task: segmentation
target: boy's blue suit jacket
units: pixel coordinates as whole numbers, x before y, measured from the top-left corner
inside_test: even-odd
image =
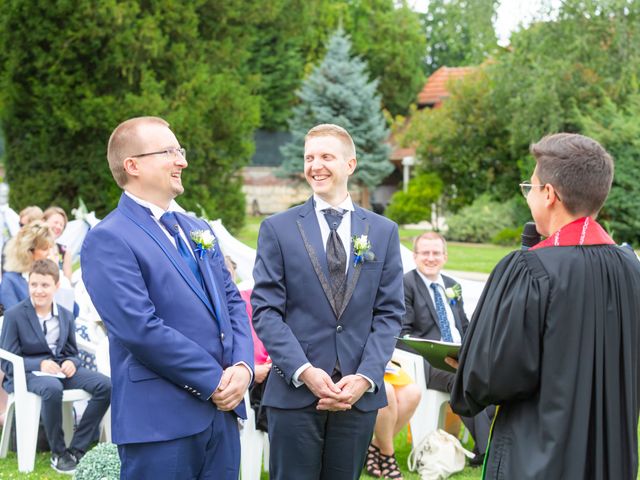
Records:
[[[211,424],[216,408],[209,398],[217,387],[224,369],[239,362],[244,362],[253,369],[253,344],[244,302],[231,278],[217,244],[196,259],[206,285],[205,291],[162,229],[150,215],[150,211],[123,194],[117,208],[88,233],[81,252],[82,276],[90,296],[108,331],[112,382],[113,442],[119,444],[165,441],[200,433]],[[211,230],[206,222],[177,212],[178,222],[188,238],[193,230]],[[211,298],[214,288],[221,301],[221,318],[217,319]],[[235,411],[241,417],[246,416],[242,401]],[[197,248],[190,239],[191,249]]]
[[[305,385],[296,388],[291,381],[297,369],[308,362],[331,375],[338,359],[342,375],[361,374],[375,382],[375,391],[364,394],[354,406],[362,411],[371,411],[386,406],[386,398],[383,378],[386,365],[392,355],[404,312],[403,275],[397,225],[384,217],[356,206],[351,215],[351,236],[367,235],[375,258],[354,266],[355,260],[353,249],[348,256],[348,268],[344,302],[340,311],[336,311],[331,298],[326,255],[312,198],[304,204],[268,218],[261,225],[258,243],[258,251],[253,274],[255,282],[252,298],[254,328],[273,361],[273,371],[269,376],[263,398],[263,405],[286,409],[296,409],[310,405],[317,399]]]

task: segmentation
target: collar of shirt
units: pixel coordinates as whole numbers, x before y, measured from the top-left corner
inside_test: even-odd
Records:
[[[129,192],[125,190],[124,193],[135,202],[140,205],[147,208],[151,211],[153,218],[159,222],[161,216],[165,213],[165,210],[152,203],[142,199]],[[171,211],[184,212],[184,210],[180,208],[176,202],[172,200],[169,205],[169,207],[166,211]]]
[[[160,222],[160,218],[166,211],[154,204],[138,197],[125,190],[124,193],[135,202],[140,205],[149,209],[154,220],[159,226],[171,243],[177,248],[174,237],[172,236]],[[175,200],[172,200],[169,205],[167,211],[184,213],[184,209],[179,206]],[[180,236],[186,245],[190,245],[190,243],[181,227],[180,228]],[[190,253],[195,257],[194,253],[189,248]]]
[[[442,291],[441,293],[444,293],[445,288],[444,281],[441,275],[442,274],[438,274],[438,278],[434,281],[431,280],[426,277],[423,273],[416,269],[419,275],[422,279],[429,290],[431,289],[431,284],[434,283],[441,287]]]
[[[336,206],[333,206],[317,195],[315,193],[313,196],[315,208],[316,212],[323,215],[322,210],[329,208],[340,210],[354,211],[353,203],[349,194],[347,196],[341,203]]]
[[[47,320],[53,317],[58,317],[58,309],[57,305],[54,300],[52,304],[51,312],[45,317],[41,317],[36,313],[36,314],[41,321]],[[35,311],[35,305],[33,304],[33,300],[30,298],[31,303]]]

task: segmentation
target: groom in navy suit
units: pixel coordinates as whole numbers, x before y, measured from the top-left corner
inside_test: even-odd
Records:
[[[186,154],[165,120],[154,117],[140,117],[125,121],[114,130],[108,143],[108,163],[115,180],[124,191],[117,208],[87,235],[81,254],[83,278],[93,303],[108,329],[112,380],[113,438],[119,449],[122,479],[238,479],[240,451],[237,417],[245,417],[243,396],[253,376],[253,346],[245,306],[224,264],[223,258],[207,223],[174,211],[174,198],[184,192],[180,173],[187,167]]]
[[[269,375],[263,398],[267,411],[270,446],[270,479],[358,479],[362,468],[367,447],[371,439],[378,409],[387,405],[383,378],[386,365],[392,354],[404,311],[402,273],[397,224],[353,204],[347,188],[348,179],[357,166],[355,146],[348,132],[339,126],[326,124],[313,127],[305,137],[304,174],[314,193],[305,204],[268,218],[261,224],[254,274],[255,285],[252,296],[254,328],[273,360],[273,373]]]

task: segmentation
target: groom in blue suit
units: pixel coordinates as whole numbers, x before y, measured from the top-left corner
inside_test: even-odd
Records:
[[[108,143],[108,163],[115,180],[124,191],[117,208],[87,235],[81,254],[83,279],[93,302],[108,330],[112,379],[113,439],[119,449],[122,479],[238,479],[240,456],[237,417],[245,417],[243,396],[253,376],[253,346],[245,306],[224,265],[223,258],[207,223],[174,211],[174,198],[184,192],[180,173],[187,167],[186,154],[165,120],[154,117],[140,117],[125,121],[114,130]]]
[[[355,145],[348,132],[339,126],[326,124],[312,128],[305,138],[304,174],[314,193],[306,203],[266,219],[261,225],[254,274],[255,285],[252,296],[254,328],[273,360],[273,372],[269,375],[263,398],[267,413],[270,444],[270,479],[324,479],[338,480],[359,478],[373,430],[378,409],[387,405],[383,378],[386,364],[392,355],[404,312],[402,273],[397,224],[355,205],[348,192],[347,184],[356,167]]]

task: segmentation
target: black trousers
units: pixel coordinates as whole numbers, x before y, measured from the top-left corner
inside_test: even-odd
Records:
[[[485,453],[487,447],[491,424],[496,408],[492,406],[485,409],[473,417],[469,417],[459,416],[469,432],[474,439],[475,443],[474,453],[479,454]],[[425,373],[427,388],[439,391],[450,394],[455,376],[455,374],[434,368],[425,360]]]
[[[74,434],[70,448],[86,451],[90,443],[95,436],[101,420],[110,405],[111,383],[110,379],[104,375],[79,366],[73,377],[64,379],[59,379],[54,377],[27,375],[27,390],[42,397],[41,416],[51,451],[59,455],[65,451],[65,445],[62,427],[62,398],[63,390],[74,389],[82,389],[93,395]]]
[[[301,409],[284,410],[267,406],[268,425],[270,446],[269,480],[355,480],[359,478],[364,464],[367,449],[373,434],[377,411],[361,412],[354,407],[350,411],[330,412],[317,410],[315,404]]]

